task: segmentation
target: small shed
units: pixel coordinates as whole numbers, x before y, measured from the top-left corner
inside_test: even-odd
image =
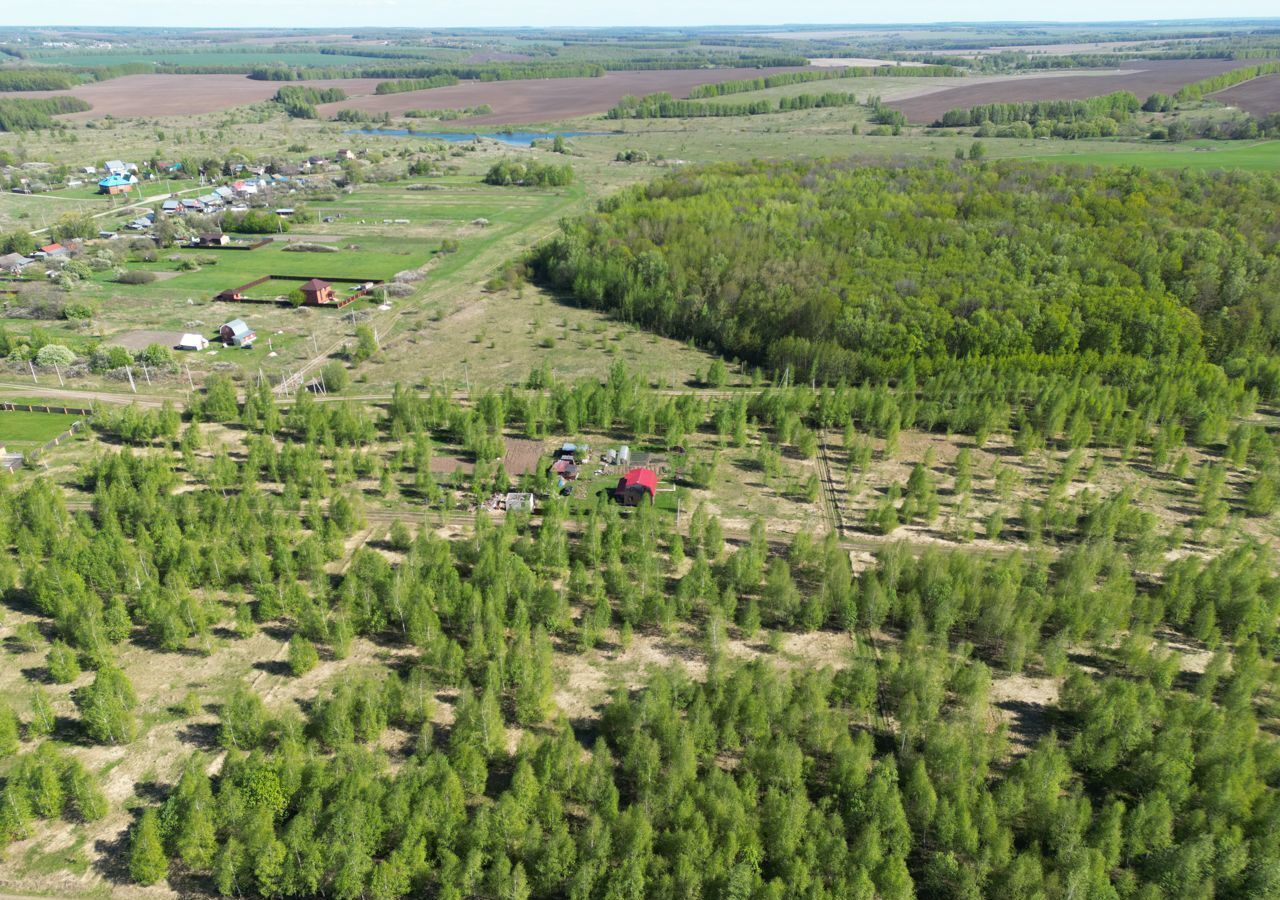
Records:
[[[219,334],[223,342],[232,346],[241,347],[251,344],[256,338],[256,334],[242,319],[234,319],[220,326]]]
[[[177,345],[177,349],[189,351],[201,351],[207,348],[210,342],[202,335],[191,333],[186,333],[181,336]]]
[[[34,260],[18,253],[11,253],[0,257],[0,271],[4,271],[16,274],[34,262]]]
[[[334,302],[335,296],[333,287],[328,282],[314,278],[301,285],[299,289],[304,297],[304,304],[309,305],[324,305]]]
[[[226,246],[231,243],[230,237],[223,233],[205,233],[198,236],[195,242],[197,246],[207,247]]]
[[[562,458],[553,462],[550,468],[552,473],[561,477],[566,480],[577,480],[579,469],[572,458]]]
[[[533,493],[523,492],[513,492],[507,494],[505,500],[505,507],[508,512],[527,512],[531,513],[535,511],[535,501]]]
[[[657,483],[656,473],[646,468],[637,468],[629,471],[620,478],[614,492],[615,498],[625,505],[630,506],[637,506],[647,496],[651,502],[656,497]]]

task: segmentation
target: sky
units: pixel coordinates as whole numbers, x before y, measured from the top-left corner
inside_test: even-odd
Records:
[[[1229,0],[1223,3],[1208,3],[1203,0],[1077,0],[1071,3],[1030,4],[1023,0],[991,0],[964,6],[949,0],[901,0],[891,3],[836,3],[829,0],[647,0],[643,4],[589,0],[325,0],[222,0],[216,3],[190,4],[141,0],[106,5],[99,0],[60,0],[49,5],[0,0],[0,23],[7,25],[83,25],[221,27],[382,27],[647,26],[740,25],[798,23],[913,23],[971,21],[1118,21],[1277,16],[1276,0]]]

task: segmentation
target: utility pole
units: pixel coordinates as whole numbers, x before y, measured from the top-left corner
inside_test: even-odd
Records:
[[[195,389],[193,379],[190,372],[189,365],[188,363],[185,367],[188,378],[190,390],[194,393]]]
[[[60,373],[60,369],[56,363],[54,363],[55,372],[57,375],[59,381],[60,387],[64,387],[65,384]]]
[[[126,365],[126,369],[128,376],[132,392],[136,394],[136,384],[132,374],[131,367],[127,366]]]
[[[38,383],[38,381],[32,360],[28,360],[31,373],[33,379],[33,383]]]

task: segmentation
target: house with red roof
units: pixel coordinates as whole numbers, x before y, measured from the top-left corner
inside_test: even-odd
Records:
[[[333,287],[327,282],[317,278],[313,278],[301,285],[299,289],[304,297],[304,304],[309,305],[325,305],[331,303],[336,299]]]
[[[614,495],[617,500],[627,506],[637,506],[647,497],[651,502],[656,498],[657,482],[657,474],[649,468],[635,468],[624,474],[620,479],[614,491]]]

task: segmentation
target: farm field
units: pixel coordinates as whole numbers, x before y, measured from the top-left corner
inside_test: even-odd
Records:
[[[1280,75],[1265,75],[1210,95],[1211,99],[1243,110],[1256,116],[1265,116],[1280,111]]]
[[[242,49],[221,52],[217,50],[197,51],[175,51],[157,49],[152,51],[72,54],[41,54],[36,57],[42,64],[69,66],[115,66],[133,63],[166,63],[185,66],[222,66],[269,64],[292,66],[309,66],[369,65],[369,57],[302,51],[246,51]]]
[[[725,69],[708,69],[639,71],[610,71],[599,77],[565,78],[493,82],[466,82],[456,85],[419,91],[380,95],[370,93],[360,97],[318,107],[322,115],[331,116],[344,107],[367,112],[401,114],[408,110],[426,108],[459,108],[489,105],[493,113],[466,119],[467,125],[526,124],[549,122],[602,113],[627,94],[642,95],[665,91],[682,97],[695,85],[756,77],[792,69]]]
[[[1153,93],[1173,93],[1186,84],[1241,67],[1243,63],[1233,60],[1207,59],[1203,60],[1139,60],[1122,62],[1122,68],[1110,73],[1096,71],[1088,74],[1066,74],[1050,77],[1028,75],[976,85],[965,85],[893,102],[893,107],[904,113],[911,123],[926,124],[934,122],[949,110],[989,103],[1063,99],[1079,99],[1120,91],[1130,91],[1142,99]]]
[[[65,95],[80,98],[91,104],[92,109],[63,116],[66,121],[79,122],[110,115],[117,118],[198,115],[271,99],[281,85],[277,82],[253,80],[243,74],[146,74],[124,76],[99,82],[90,82],[65,91],[11,92],[8,96],[38,98]],[[309,85],[316,88],[337,87],[351,94],[372,93],[377,82],[372,79],[349,78],[312,81]]]

